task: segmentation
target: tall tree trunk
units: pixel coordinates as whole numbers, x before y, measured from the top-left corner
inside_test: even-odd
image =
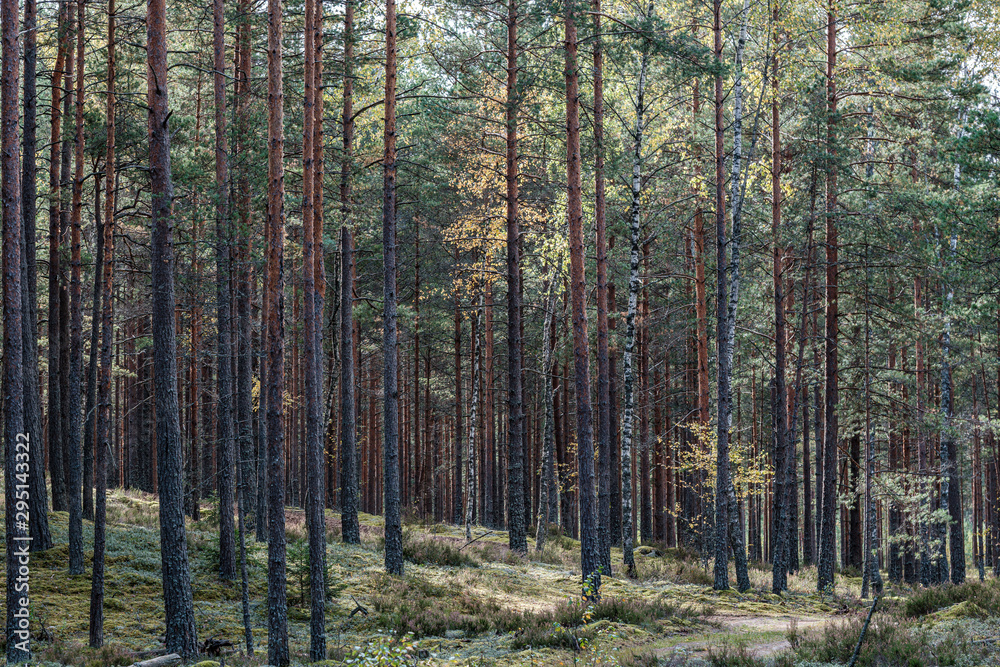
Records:
[[[463,489],[462,475],[463,461],[463,444],[462,439],[463,417],[462,376],[461,355],[461,337],[462,325],[459,290],[455,288],[454,303],[454,365],[455,387],[454,466],[452,508],[453,512],[453,523],[458,524],[462,523]],[[458,267],[458,247],[454,249],[455,266]]]
[[[70,354],[68,374],[68,418],[69,432],[66,440],[69,465],[67,471],[67,485],[69,516],[69,572],[71,574],[84,574],[84,562],[82,524],[82,466],[81,453],[82,418],[81,409],[82,336],[82,264],[81,253],[82,189],[84,173],[83,85],[84,73],[84,0],[77,0],[76,46],[75,135],[75,174],[72,188],[70,303]]]
[[[237,227],[238,255],[236,289],[237,313],[237,370],[235,400],[236,418],[235,425],[239,446],[240,464],[243,470],[243,491],[246,495],[246,510],[250,515],[247,528],[257,530],[258,537],[263,534],[266,496],[264,488],[257,486],[258,471],[262,476],[267,469],[263,457],[258,457],[254,443],[254,426],[260,417],[254,415],[252,405],[253,363],[254,353],[252,343],[251,299],[254,291],[252,287],[250,211],[250,195],[245,166],[238,173],[236,201],[239,213],[239,223]],[[239,22],[236,31],[235,57],[237,62],[235,87],[238,109],[236,120],[235,153],[241,156],[246,150],[249,127],[248,119],[251,63],[249,18]],[[242,17],[249,17],[249,0],[241,0],[238,11]]]
[[[268,662],[277,667],[284,667],[289,664],[287,616],[284,460],[285,456],[284,401],[285,394],[284,341],[284,196],[283,60],[283,8],[281,0],[268,0],[268,127],[267,278],[266,282],[267,306],[263,316],[266,320],[267,378],[267,478],[270,482],[268,489]]]
[[[871,427],[871,304],[869,296],[870,266],[868,255],[868,246],[866,238],[865,251],[865,410],[865,489],[864,495],[865,505],[864,568],[862,597],[867,597],[869,582],[876,596],[881,596],[883,586],[876,551],[878,543],[878,521],[872,496],[872,486],[875,469],[875,444]],[[869,161],[868,179],[872,177],[872,167]]]
[[[396,41],[396,0],[386,0],[386,17],[385,32],[386,44],[384,114],[384,131],[382,236],[384,280],[383,343],[384,364],[383,466],[385,557],[386,572],[400,576],[403,574],[402,533],[400,518],[399,472],[399,411],[398,380],[396,242]]]
[[[634,360],[637,338],[636,313],[641,281],[639,269],[641,238],[642,156],[642,135],[645,128],[645,114],[644,97],[649,56],[645,47],[642,53],[635,99],[636,122],[632,138],[634,143],[632,160],[631,199],[629,215],[630,221],[630,272],[626,326],[626,341],[623,359],[623,383],[624,399],[621,452],[622,540],[623,560],[628,576],[635,577],[635,565],[633,551],[634,527],[632,517],[633,496],[632,491],[632,449],[635,427],[635,381]]]
[[[38,354],[36,235],[36,156],[37,104],[36,81],[37,57],[37,0],[25,0],[23,27],[24,39],[24,83],[23,152],[21,186],[22,219],[21,256],[22,319],[24,395],[24,428],[30,439],[29,477],[30,545],[32,551],[43,551],[52,547],[52,541],[48,521],[48,503],[45,476],[45,460],[41,414]]]
[[[20,155],[18,130],[19,112],[18,94],[20,47],[19,38],[18,1],[4,0],[0,5],[0,23],[2,27],[2,75],[0,79],[0,147],[2,154],[2,212],[3,330],[3,403],[5,452],[5,508],[6,584],[6,658],[8,664],[27,662],[30,658],[30,637],[27,628],[19,629],[18,619],[28,615],[28,598],[18,592],[18,573],[22,558],[27,559],[29,550],[28,504],[17,496],[29,490],[28,485],[20,482],[17,475],[29,472],[24,458],[30,457],[30,434],[24,433],[22,304],[21,265],[21,237],[23,226],[21,215]]]
[[[509,548],[516,553],[527,553],[526,529],[527,517],[524,512],[528,476],[525,472],[523,433],[522,423],[524,419],[522,372],[521,298],[519,205],[518,194],[517,115],[519,104],[517,85],[517,35],[518,7],[517,0],[508,0],[506,65],[507,69],[505,114],[506,128],[506,216],[508,347],[508,427],[507,431],[508,451],[508,516]]]
[[[173,192],[170,162],[170,136],[168,127],[167,54],[165,0],[147,0],[148,122],[152,200],[152,239],[151,250],[153,306],[153,330],[155,378],[156,436],[162,571],[166,622],[165,648],[189,658],[198,653],[183,511],[182,454],[176,381],[177,374],[176,343],[174,323],[174,252],[172,236],[172,214]]]
[[[817,587],[822,592],[834,586],[835,534],[836,507],[838,502],[836,487],[837,475],[838,419],[837,403],[839,399],[838,388],[838,285],[837,196],[837,169],[834,163],[826,166],[827,180],[826,225],[826,283],[825,354],[826,358],[825,379],[825,410],[823,484],[823,509]],[[837,95],[835,78],[837,50],[837,29],[836,16],[831,2],[827,17],[827,154],[835,160],[834,132],[837,109]]]
[[[232,364],[230,278],[232,245],[229,198],[229,155],[226,122],[225,0],[213,0],[213,84],[215,119],[215,211],[216,233],[217,351],[217,407],[216,411],[218,464],[220,577],[229,582],[236,578],[236,551],[233,521],[235,449],[232,408]]]
[[[342,121],[343,141],[340,193],[342,219],[341,228],[341,301],[340,305],[341,383],[340,387],[341,397],[341,520],[343,541],[350,544],[360,544],[358,517],[357,439],[354,359],[356,344],[353,335],[354,252],[352,226],[352,190],[354,114],[353,109],[354,47],[355,43],[354,24],[355,0],[346,0],[344,20],[344,69]]]
[[[579,119],[579,94],[578,89],[579,69],[576,20],[575,0],[567,0],[565,21],[566,81],[568,230],[571,265],[571,291],[573,326],[574,369],[576,389],[578,487],[579,498],[582,577],[598,590],[600,583],[600,565],[596,519],[592,422],[589,365],[589,342],[587,326],[585,264],[582,227],[581,166]]]
[[[84,412],[83,477],[83,518],[94,521],[93,475],[95,438],[97,414],[96,405],[98,353],[100,343],[101,301],[102,296],[104,239],[100,195],[100,176],[95,174],[94,204],[95,234],[97,238],[95,262],[90,341],[90,354],[88,365],[86,395]]]
[[[772,60],[772,156],[771,175],[772,197],[772,263],[775,328],[775,389],[772,409],[774,424],[774,460],[775,468],[773,505],[774,545],[772,563],[772,591],[777,594],[787,589],[789,539],[797,539],[790,532],[786,516],[791,503],[791,494],[797,490],[789,485],[790,460],[795,456],[788,446],[790,436],[788,430],[786,370],[786,339],[785,296],[783,290],[783,262],[781,230],[781,148],[779,114],[780,108],[779,61],[777,53]],[[776,4],[773,11],[773,25],[778,26],[779,12]]]
[[[62,0],[59,11],[57,56],[51,79],[49,199],[48,347],[48,455],[52,488],[52,511],[66,511],[66,490],[63,466],[61,390],[62,375],[60,363],[59,288],[61,274],[61,254],[59,249],[62,197],[61,190],[60,167],[62,120],[62,89],[67,52],[68,24],[67,16],[69,4],[67,0]]]
[[[116,126],[115,122],[116,106],[115,78],[116,74],[116,11],[115,0],[109,0],[107,7],[107,82],[105,180],[105,220],[102,231],[104,252],[100,257],[102,263],[99,268],[102,278],[100,359],[95,444],[95,479],[96,495],[94,525],[94,546],[90,608],[89,644],[93,649],[103,646],[103,616],[106,528],[107,455],[111,445],[111,398],[112,356],[114,329],[114,306],[113,302],[116,187]],[[97,356],[97,350],[92,347],[92,355]]]
[[[306,440],[305,445],[307,487],[306,508],[309,542],[310,609],[310,659],[314,662],[326,660],[325,615],[325,519],[324,462],[322,410],[321,341],[323,323],[315,307],[317,282],[324,280],[324,276],[316,274],[316,255],[323,252],[321,228],[319,245],[316,244],[316,202],[314,197],[316,181],[315,125],[322,122],[322,117],[316,115],[316,100],[318,96],[315,79],[316,43],[316,20],[317,0],[307,0],[305,4],[304,46],[305,54],[305,82],[303,146],[303,287],[305,338],[304,343],[305,365]]]
[[[598,458],[598,500],[597,523],[599,558],[604,573],[610,576],[612,572],[610,549],[611,544],[610,527],[611,460],[610,379],[608,340],[608,293],[606,229],[604,115],[603,70],[603,52],[601,18],[601,0],[593,0],[594,40],[594,63],[593,67],[594,105],[593,115],[595,148],[595,224],[597,263],[597,353],[598,375],[597,379],[598,423],[597,436]]]
[[[478,495],[477,489],[479,480],[476,463],[476,436],[477,408],[479,400],[481,339],[483,306],[483,299],[481,295],[479,305],[473,325],[472,344],[472,363],[470,414],[468,428],[468,446],[464,520],[466,540],[472,540],[473,513]]]
[[[542,356],[542,372],[544,399],[543,436],[541,473],[539,483],[539,499],[536,525],[535,548],[538,552],[542,551],[548,531],[548,525],[553,516],[550,509],[553,505],[550,496],[554,491],[555,484],[554,461],[554,388],[549,376],[552,369],[552,338],[550,334],[554,316],[555,304],[555,289],[558,279],[557,272],[553,269],[544,286],[545,300],[545,310],[542,334],[543,343]]]
[[[717,464],[716,490],[715,589],[728,590],[728,555],[730,545],[734,554],[738,589],[744,591],[749,589],[746,555],[733,482],[730,474],[729,439],[732,411],[732,362],[735,339],[735,323],[740,283],[739,262],[741,238],[742,184],[741,180],[742,126],[742,57],[746,40],[747,0],[744,0],[739,41],[735,57],[732,186],[732,238],[727,242],[725,221],[723,87],[721,71],[716,75],[715,88],[717,270],[718,387]],[[715,0],[713,28],[716,64],[720,64],[722,52],[721,17],[721,0]],[[729,249],[728,267],[726,252],[727,244]]]

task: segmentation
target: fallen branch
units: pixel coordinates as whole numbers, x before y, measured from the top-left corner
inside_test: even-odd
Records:
[[[181,655],[174,653],[172,653],[141,662],[134,663],[131,667],[171,667],[180,664],[182,660]]]
[[[880,597],[875,597],[864,624],[862,628],[860,636],[852,657],[847,667],[855,667],[860,654],[861,647],[873,615],[876,609]]]
[[[493,534],[493,531],[487,531],[487,532],[469,541],[457,550],[460,551],[466,547],[479,540],[489,535]]]
[[[358,602],[356,598],[352,594],[351,596],[352,600],[354,601],[356,605],[355,609],[350,612],[349,617],[350,619],[357,613],[361,613],[366,616],[369,614],[368,610]]]

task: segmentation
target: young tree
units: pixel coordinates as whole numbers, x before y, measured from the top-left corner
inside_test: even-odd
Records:
[[[198,653],[183,508],[183,455],[180,437],[175,326],[173,226],[173,186],[171,176],[168,98],[166,23],[165,0],[147,0],[147,84],[148,130],[152,200],[152,241],[151,245],[152,319],[157,456],[162,574],[166,623],[165,645],[167,650],[190,658]]]

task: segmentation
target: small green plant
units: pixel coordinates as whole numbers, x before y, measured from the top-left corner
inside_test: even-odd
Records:
[[[479,567],[479,563],[468,554],[461,551],[449,541],[427,537],[417,538],[408,528],[403,535],[403,555],[405,560],[421,565],[432,565],[458,567]]]
[[[290,583],[289,590],[289,602],[292,603],[291,593],[297,588],[298,596],[298,606],[304,606],[309,598],[309,594],[311,578],[310,569],[309,547],[307,539],[297,539],[288,542],[286,549],[287,567],[287,577]],[[324,567],[324,594],[326,599],[330,600],[333,589],[332,581],[333,577],[329,559],[325,560]],[[344,585],[340,585],[336,587],[338,594]]]
[[[348,655],[344,661],[344,665],[350,665],[380,667],[405,667],[419,663],[419,654],[413,642],[413,636],[409,634],[397,640],[381,637],[375,639],[365,646],[356,646]]]

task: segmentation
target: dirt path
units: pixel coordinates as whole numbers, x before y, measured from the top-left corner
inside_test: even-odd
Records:
[[[818,628],[830,621],[829,617],[790,614],[775,616],[712,616],[706,619],[717,627],[702,634],[654,651],[658,657],[671,657],[676,655],[697,656],[704,656],[710,649],[718,651],[725,647],[735,648],[741,645],[745,646],[747,654],[758,658],[773,655],[791,648],[786,634],[792,622],[796,623],[799,631]]]

